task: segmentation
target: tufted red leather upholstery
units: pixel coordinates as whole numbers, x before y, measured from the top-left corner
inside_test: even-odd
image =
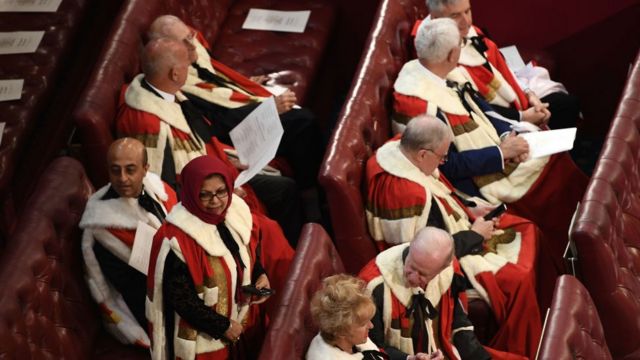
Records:
[[[102,358],[141,359],[148,358],[147,352],[117,344],[101,329],[101,323],[96,306],[90,295],[83,278],[83,264],[80,252],[80,231],[77,226],[84,209],[85,204],[93,189],[79,162],[66,156],[55,160],[39,180],[37,190],[29,199],[25,211],[19,219],[17,230],[9,240],[7,246],[0,259],[0,285],[2,289],[0,300],[0,357],[12,359],[75,359]]]
[[[112,142],[118,96],[122,85],[129,82],[139,71],[139,52],[142,47],[142,35],[157,16],[164,14],[173,14],[183,19],[189,24],[202,31],[206,39],[212,44],[214,56],[221,61],[247,75],[255,75],[282,71],[280,83],[292,85],[301,103],[318,68],[333,22],[333,9],[324,2],[305,0],[296,1],[250,0],[228,0],[218,1],[188,0],[128,0],[124,5],[107,40],[79,105],[74,112],[73,117],[79,131],[85,156],[87,170],[94,184],[101,186],[107,182],[107,175],[104,166],[107,146]],[[240,29],[249,7],[295,10],[313,9],[307,30],[304,34],[260,32]]]
[[[42,126],[42,117],[49,114],[44,113],[60,83],[61,70],[68,58],[80,23],[84,16],[87,0],[71,0],[62,2],[56,13],[20,13],[4,12],[0,13],[0,31],[46,31],[36,53],[4,55],[0,56],[0,79],[25,79],[21,99],[0,102],[1,121],[6,123],[0,146],[0,195],[4,196],[10,185],[17,163],[25,149],[26,144],[35,127]]]
[[[416,19],[425,17],[426,12],[424,0],[382,0],[379,7],[370,33],[353,83],[333,134],[320,172],[319,179],[327,194],[335,237],[336,246],[341,255],[350,260],[345,265],[349,272],[357,273],[377,252],[372,239],[368,233],[363,205],[362,189],[365,163],[374,151],[389,138],[389,110],[393,84],[402,65],[409,59],[411,46],[409,36],[412,27]]]
[[[547,323],[542,337],[538,358],[542,360],[547,359],[611,359],[598,313],[588,292],[578,279],[570,275],[564,275],[558,278]]]
[[[640,52],[631,72],[616,114],[583,201],[579,208],[571,236],[578,250],[578,266],[584,285],[588,289],[601,317],[608,346],[615,359],[640,359],[640,323],[638,315],[640,311],[640,230],[640,129]]]
[[[310,300],[320,286],[322,281],[325,277],[344,272],[344,266],[331,240],[324,230],[320,225],[309,223],[304,226],[296,252],[276,314],[269,327],[261,351],[260,360],[303,359],[309,344],[319,330],[312,322],[309,309]]]

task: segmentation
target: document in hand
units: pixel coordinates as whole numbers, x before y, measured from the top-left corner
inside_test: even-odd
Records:
[[[504,57],[508,67],[514,72],[516,72],[525,67],[525,64],[516,46],[512,45],[506,47],[500,48],[500,52],[502,53]]]
[[[565,151],[572,150],[577,128],[572,128],[524,133],[519,135],[527,141],[529,145],[529,159],[537,158]]]
[[[264,9],[259,9],[251,8],[242,26],[243,29],[259,30],[303,33],[306,27],[310,14],[311,10],[301,11],[280,11]]]
[[[247,182],[257,174],[274,158],[283,134],[283,130],[273,97],[266,100],[255,109],[232,130],[230,132],[230,137],[235,148],[237,150],[239,159],[241,163],[249,167],[240,173],[234,184],[236,188]]]
[[[129,265],[146,275],[148,272],[150,254],[154,236],[156,232],[156,229],[149,225],[139,220],[134,238],[134,242],[129,260]]]

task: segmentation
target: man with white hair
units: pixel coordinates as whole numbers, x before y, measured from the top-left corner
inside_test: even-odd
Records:
[[[531,107],[538,109],[546,115],[544,121],[553,129],[574,127],[579,116],[579,106],[577,97],[568,94],[563,85],[550,79],[548,71],[542,67],[536,66],[526,72],[527,76],[517,77],[508,67],[496,44],[482,33],[480,29],[472,24],[472,13],[470,0],[426,0],[432,18],[450,18],[456,21],[461,34],[465,41],[458,63],[462,74],[485,99],[492,104],[495,109],[507,117],[517,117],[519,111],[523,118],[529,115],[525,110]]]
[[[190,66],[185,84],[181,89],[191,102],[211,120],[215,134],[221,142],[232,145],[229,132],[263,101],[273,95],[262,84],[268,77],[262,76],[248,78],[212,58],[209,53],[210,49],[208,44],[201,33],[190,27],[174,15],[163,15],[154,20],[148,32],[148,37],[152,39],[167,37],[184,43],[189,51]],[[323,152],[320,130],[311,111],[307,109],[296,107],[296,94],[289,89],[274,98],[284,132],[278,150],[277,155],[286,159],[293,171],[293,176],[307,205],[311,201],[317,201],[316,195],[317,176]],[[310,220],[319,220],[310,213],[316,212],[312,207],[318,204],[310,204],[305,209]]]
[[[453,255],[454,251],[453,241],[448,233],[436,228],[426,227],[417,232],[412,242],[395,246],[381,253],[363,268],[359,276],[368,283],[367,288],[371,291],[377,310],[372,322],[373,326],[368,336],[394,360],[463,359],[516,359],[521,357],[481,346],[473,331],[473,326],[468,319],[463,305],[464,297],[463,275]]]
[[[449,125],[454,135],[449,152],[449,161],[439,167],[457,189],[471,196],[480,196],[494,204],[502,202],[511,204],[510,209],[540,226],[545,235],[553,239],[553,248],[550,255],[557,259],[561,257],[568,240],[567,236],[569,223],[577,202],[581,199],[588,180],[577,168],[566,152],[547,157],[528,159],[529,146],[527,142],[510,130],[510,124],[490,115],[491,108],[458,73],[457,66],[462,40],[455,22],[447,18],[422,22],[415,41],[419,59],[410,61],[403,66],[394,85],[394,119],[396,127],[401,127],[402,123],[415,116],[425,113],[437,117]],[[446,81],[446,77],[460,80],[460,82]],[[533,108],[525,111],[538,112]]]
[[[479,198],[473,203],[457,195],[446,179],[437,169],[439,164],[446,161],[448,151],[453,135],[445,123],[429,115],[420,115],[409,122],[400,140],[394,139],[381,146],[367,164],[367,218],[370,234],[381,248],[409,242],[425,227],[436,227],[446,231],[452,235],[455,245],[455,254],[472,287],[493,310],[499,329],[490,342],[494,348],[528,356],[534,356],[540,333],[541,325],[535,290],[536,279],[546,285],[545,294],[549,299],[557,272],[542,276],[535,273],[538,259],[538,234],[536,226],[527,220],[508,214],[492,219],[483,219],[491,207]]]

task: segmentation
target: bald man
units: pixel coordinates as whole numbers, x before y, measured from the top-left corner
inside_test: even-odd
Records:
[[[454,247],[452,237],[443,230],[431,227],[425,227],[418,232],[412,242],[395,246],[381,253],[362,269],[360,276],[368,283],[367,287],[372,293],[377,310],[372,322],[374,326],[369,335],[372,341],[385,350],[392,360],[418,360],[450,358],[455,359],[458,353],[462,359],[490,359],[489,354],[478,341],[473,332],[473,328],[458,297],[465,290],[459,286],[464,283],[461,272],[454,258]]]
[[[128,265],[134,243],[136,231],[140,222],[144,223],[154,229],[158,229],[163,222],[166,215],[177,202],[175,192],[156,175],[148,171],[149,166],[145,147],[140,141],[130,138],[123,138],[115,141],[110,147],[107,156],[107,163],[110,182],[90,197],[79,226],[83,229],[82,251],[86,267],[86,278],[93,297],[100,306],[106,327],[120,342],[127,344],[133,344],[149,347],[149,339],[146,333],[145,303],[146,275]]]
[[[234,167],[225,151],[233,149],[219,142],[209,120],[188,100],[180,90],[185,84],[190,63],[188,50],[184,43],[167,38],[152,39],[145,47],[142,58],[142,74],[137,75],[125,90],[124,103],[120,104],[116,125],[118,135],[135,137],[143,142],[149,155],[149,171],[161,175],[162,179],[176,190],[181,170],[190,160],[203,155],[216,156],[228,164],[230,168]],[[299,195],[294,181],[286,176],[257,175],[249,181],[250,188],[243,187],[249,195],[245,199],[249,204],[253,211],[260,211],[253,190],[266,207],[269,215],[281,225],[289,241],[295,244],[301,227],[299,211]]]
[[[273,95],[259,82],[267,77],[248,78],[211,58],[209,51],[209,46],[200,33],[189,27],[178,18],[172,15],[164,15],[159,17],[152,23],[148,32],[148,38],[153,39],[165,37],[182,42],[187,46],[191,63],[186,82],[181,90],[199,110],[212,120],[218,139],[222,142],[232,146],[228,133],[264,100]],[[311,112],[307,109],[295,107],[296,97],[292,91],[288,90],[274,98],[284,132],[276,154],[286,159],[293,171],[293,176],[308,206],[304,209],[310,213],[314,204],[309,204],[313,199],[317,176],[324,149],[321,139],[321,132]]]

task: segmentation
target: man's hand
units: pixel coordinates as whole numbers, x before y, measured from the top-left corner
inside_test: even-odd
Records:
[[[551,115],[550,111],[548,109],[549,103],[541,103],[538,105],[532,106],[525,110],[521,112],[521,120],[531,123],[538,126],[542,125],[547,123]]]
[[[468,207],[469,212],[476,218],[481,217],[488,213],[496,207],[495,205],[489,204],[490,205],[476,203],[476,207]]]
[[[248,166],[241,163],[239,159],[234,156],[228,156],[228,158],[231,163],[236,169],[241,170],[239,171],[245,170],[249,167]]]
[[[297,99],[295,93],[290,90],[288,90],[280,95],[275,97],[275,101],[278,113],[281,114],[290,110],[296,103]]]
[[[230,327],[225,331],[224,336],[230,341],[234,342],[238,340],[243,330],[243,329],[242,325],[238,322],[233,320],[230,320]]]
[[[269,76],[265,75],[259,75],[255,76],[251,76],[249,79],[254,82],[259,83],[257,84],[263,85],[269,80]]]
[[[486,220],[482,217],[478,217],[471,226],[471,230],[477,233],[482,236],[484,240],[488,240],[492,237],[494,230],[494,226],[495,224],[493,220]]]
[[[499,146],[505,161],[510,160],[510,161],[521,162],[526,160],[528,156],[529,150],[529,146],[526,140],[516,135],[514,131],[505,137],[504,138]]]

